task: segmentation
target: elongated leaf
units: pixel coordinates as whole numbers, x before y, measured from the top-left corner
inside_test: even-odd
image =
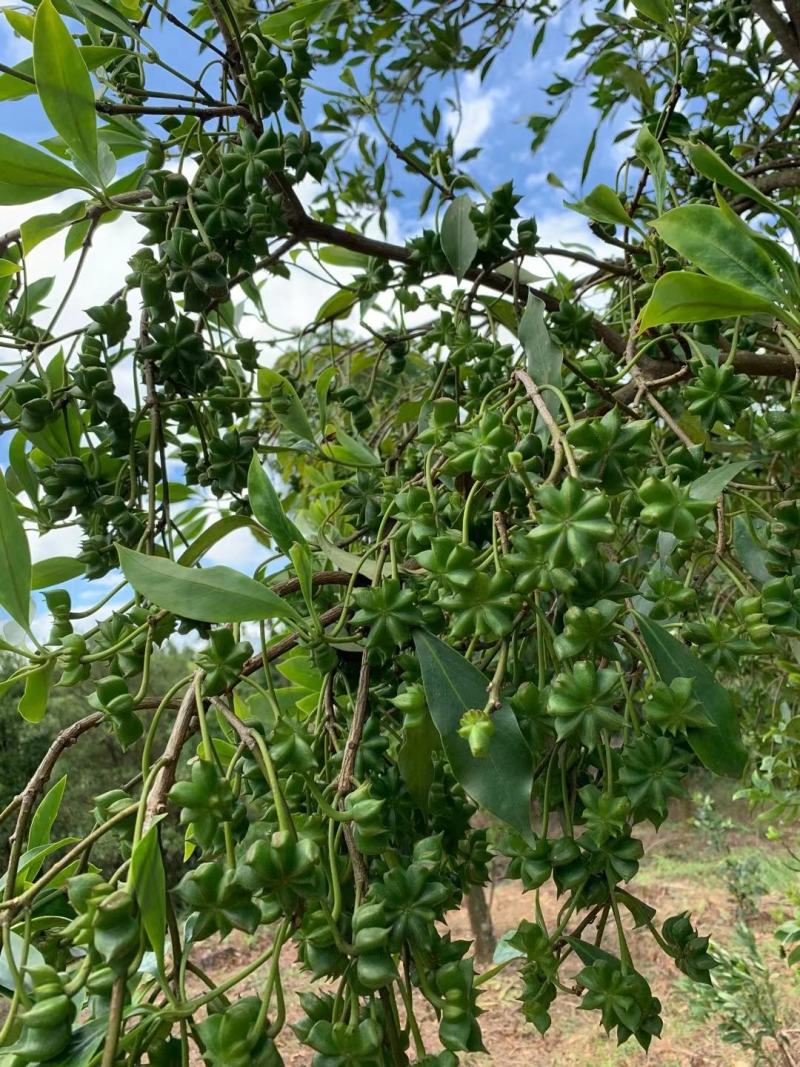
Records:
[[[551,339],[544,321],[544,303],[529,292],[526,308],[519,323],[518,336],[525,352],[527,369],[537,386],[550,385],[560,385],[562,377],[562,354],[560,348]],[[553,415],[559,407],[558,399],[552,392],[544,391],[543,396],[546,407]],[[546,440],[549,436],[549,431],[538,415],[537,420],[537,432]]]
[[[480,758],[473,757],[468,744],[457,732],[462,715],[468,709],[485,707],[489,682],[484,675],[458,653],[425,630],[417,630],[414,634],[415,647],[420,663],[427,702],[453,773],[466,792],[484,808],[525,834],[530,834],[530,797],[532,785],[533,759],[511,708],[505,703],[493,714],[494,732],[487,756]]]
[[[767,299],[737,286],[702,275],[684,271],[666,273],[655,284],[652,294],[640,316],[640,329],[644,330],[658,325],[673,323],[690,323],[735,317],[745,314],[764,314],[780,316],[781,310]]]
[[[749,466],[752,461],[744,460],[724,464],[720,467],[711,469],[691,483],[689,490],[689,494],[692,498],[701,500],[716,501],[721,495],[728,483]]]
[[[642,636],[654,660],[662,680],[668,684],[677,677],[691,678],[694,684],[693,693],[713,722],[712,726],[688,730],[688,740],[695,753],[705,766],[716,774],[737,778],[741,776],[747,761],[747,755],[742,742],[739,727],[728,693],[716,680],[707,666],[693,655],[687,647],[659,624],[637,613],[636,618]]]
[[[25,688],[18,705],[18,711],[25,720],[32,723],[41,722],[46,712],[54,666],[54,660],[50,660],[26,676]]]
[[[257,384],[259,395],[266,398],[280,400],[279,410],[274,411],[276,416],[283,427],[302,439],[314,442],[314,433],[302,404],[292,384],[278,372],[268,368],[260,367],[257,372]]]
[[[254,516],[272,536],[277,546],[284,554],[288,554],[294,542],[305,546],[306,541],[302,534],[292,521],[288,518],[283,510],[280,500],[257,455],[254,452],[248,473],[248,492],[249,500]]]
[[[43,848],[50,844],[51,833],[53,825],[58,815],[67,781],[67,775],[64,775],[50,788],[39,804],[32,819],[27,844],[27,850]],[[30,880],[34,880],[47,856],[43,854],[27,866],[26,877]]]
[[[28,633],[29,623],[31,580],[31,559],[27,537],[21,521],[15,509],[11,494],[8,489],[3,474],[0,470],[0,606]]]
[[[321,261],[331,266],[348,267],[359,269],[365,269],[369,261],[369,257],[365,254],[333,246],[325,246],[317,249],[317,255]]]
[[[615,191],[607,185],[601,183],[584,198],[575,202],[565,202],[565,206],[590,218],[595,221],[638,228],[621,203]]]
[[[452,200],[445,213],[441,224],[440,239],[441,248],[459,283],[471,265],[478,251],[479,243],[478,237],[470,217],[473,202],[466,193]]]
[[[656,22],[664,26],[669,20],[671,12],[671,5],[669,5],[663,0],[631,0],[632,4],[639,14]]]
[[[0,258],[0,278],[3,278],[11,276],[19,272],[21,268],[19,264],[3,258]]]
[[[20,232],[24,251],[27,256],[38,244],[59,232],[85,215],[86,203],[80,202],[69,206],[61,212],[36,216],[21,223]]]
[[[164,943],[166,924],[166,883],[159,839],[159,827],[154,823],[134,847],[131,855],[130,886],[139,906],[145,932],[161,968],[164,963]]]
[[[92,173],[97,173],[98,157],[97,125],[94,92],[86,64],[75,41],[50,0],[41,0],[36,13],[33,43],[34,72],[40,101],[49,119],[76,159],[80,160]]]
[[[336,435],[337,444],[327,446],[327,451],[334,457],[336,461],[345,465],[359,467],[380,466],[381,462],[379,458],[360,437],[350,435],[338,428]]]
[[[682,141],[681,143],[695,169],[698,173],[732,191],[744,196],[781,216],[791,230],[796,240],[800,240],[800,222],[792,212],[773,201],[753,184],[733,170],[719,155],[702,142],[694,143]]]
[[[635,143],[636,153],[648,169],[652,179],[656,205],[658,212],[662,212],[667,189],[667,181],[666,162],[662,146],[647,126],[643,125],[640,130]]]
[[[110,4],[102,0],[70,0],[73,7],[90,22],[101,27],[132,38],[140,43],[144,43],[141,36],[131,23]]]
[[[735,515],[733,522],[733,549],[736,557],[748,573],[760,583],[769,582],[773,576],[766,566],[771,556],[756,539],[745,515]],[[757,528],[756,523],[762,520],[755,520],[753,525]]]
[[[182,553],[178,559],[179,564],[184,567],[188,567],[197,562],[216,544],[234,531],[248,527],[256,535],[258,528],[249,516],[239,515],[225,515],[205,529],[193,540],[191,545]]]
[[[118,554],[123,573],[134,589],[157,606],[178,615],[205,622],[227,623],[276,619],[297,619],[297,613],[279,597],[260,583],[229,567],[217,566],[201,569],[186,567],[164,558],[145,555],[117,545]]]
[[[337,5],[329,0],[301,0],[299,2],[291,4],[283,9],[267,16],[259,25],[261,30],[265,35],[282,39],[290,36],[291,27],[295,22],[302,21],[306,26],[315,25],[322,21],[328,9],[334,10]]]
[[[52,828],[59,811],[68,777],[64,775],[51,787],[42,799],[35,811],[31,821],[27,844],[28,850],[49,843]]]
[[[405,728],[402,742],[398,750],[397,762],[400,773],[413,800],[423,812],[427,812],[430,792],[434,776],[433,752],[439,747],[439,736],[430,715],[426,715],[421,724],[415,726],[411,729]]]
[[[358,295],[348,289],[339,289],[332,296],[325,300],[318,310],[315,317],[315,322],[322,322],[346,317],[358,301]]]
[[[0,133],[0,204],[8,205],[29,203],[72,188],[91,190],[90,186],[82,176],[62,162],[33,147]]]
[[[377,566],[374,559],[365,559],[333,544],[321,534],[317,534],[316,541],[319,548],[336,568],[351,574],[358,572],[371,580],[377,576]]]
[[[732,212],[728,214],[719,208],[702,204],[692,204],[673,209],[655,221],[654,227],[665,242],[693,265],[712,277],[739,286],[768,300],[778,302],[786,297],[775,264],[751,234],[748,227]]]
[[[31,41],[33,36],[34,21],[34,17],[28,14],[16,11],[10,8],[5,8],[2,12],[12,29],[20,36],[27,40]]]
[[[9,933],[8,941],[16,967],[13,972],[7,957],[5,949],[0,950],[0,988],[6,995],[11,996],[16,988],[14,973],[18,969],[25,952],[25,940],[18,934],[12,930]],[[44,964],[45,960],[34,944],[29,944],[28,948],[27,961],[29,966]],[[26,988],[30,988],[32,984],[30,977],[26,976],[24,980]]]
[[[83,574],[85,566],[77,558],[60,556],[36,562],[32,565],[31,580],[31,590],[47,589],[67,582]]]

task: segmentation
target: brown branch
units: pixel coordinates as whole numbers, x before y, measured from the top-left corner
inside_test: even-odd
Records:
[[[362,654],[358,686],[350,730],[343,757],[337,792],[340,797],[346,796],[351,790],[356,759],[362,736],[368,710],[370,670],[368,655],[366,648]]]
[[[573,477],[578,477],[578,470],[573,456],[569,448],[565,447],[564,437],[561,430],[549,410],[536,384],[528,373],[522,370],[515,370],[513,377],[522,384],[546,426],[550,431],[556,453],[563,453],[570,473]]]
[[[756,13],[766,24],[787,58],[797,66],[800,66],[800,44],[794,28],[780,13],[770,0],[751,0],[753,9]]]
[[[11,840],[12,845],[11,854],[6,875],[6,894],[13,894],[19,861],[30,818],[37,799],[49,780],[55,766],[64,751],[73,746],[83,734],[100,724],[104,719],[103,712],[96,712],[73,723],[57,735],[23,790],[4,811],[4,816],[19,808],[16,825]]]

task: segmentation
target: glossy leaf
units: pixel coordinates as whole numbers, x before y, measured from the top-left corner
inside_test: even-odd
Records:
[[[286,516],[278,496],[257,455],[253,454],[248,474],[248,497],[254,516],[271,535],[279,549],[286,555],[294,543],[306,545],[305,538],[292,521]]]
[[[639,325],[641,331],[658,325],[676,323],[690,323],[735,317],[746,314],[758,314],[779,315],[780,311],[772,302],[735,285],[699,274],[683,271],[666,273],[656,282],[651,296],[641,313]]]
[[[527,371],[538,387],[545,385],[560,385],[562,377],[562,354],[560,349],[551,339],[544,320],[544,303],[529,292],[526,308],[519,323],[518,336],[525,352]],[[551,392],[545,390],[543,397],[547,409],[553,414],[558,410],[559,404],[558,398]],[[545,439],[549,438],[549,432],[538,415],[537,422],[537,430]]]
[[[669,5],[663,0],[630,0],[634,7],[639,14],[656,22],[661,25],[665,25],[668,22],[672,12],[671,5]]]
[[[27,851],[49,845],[50,841],[52,828],[59,813],[67,781],[66,773],[48,790],[36,809],[32,818],[26,847]],[[42,856],[38,864],[29,864],[25,876],[30,880],[34,879],[46,857]]]
[[[597,186],[584,198],[575,202],[565,202],[565,206],[595,221],[605,223],[630,227],[636,225],[622,205],[616,192],[607,185],[602,183]]]
[[[303,0],[269,15],[259,23],[259,27],[265,35],[282,39],[289,37],[291,33],[291,28],[294,23],[300,21],[307,26],[318,24],[331,6],[331,0]]]
[[[30,595],[31,589],[31,562],[29,545],[23,525],[16,511],[12,496],[0,470],[0,605],[25,631],[29,632]]]
[[[20,232],[24,251],[27,256],[38,244],[61,231],[84,216],[86,206],[83,201],[69,206],[60,212],[35,216],[21,223]]]
[[[259,394],[264,397],[277,397],[281,400],[280,411],[275,414],[281,424],[299,438],[312,442],[316,438],[303,406],[292,384],[278,372],[268,368],[259,367],[257,374],[257,382]]]
[[[693,694],[713,722],[713,726],[691,729],[687,732],[689,743],[698,757],[708,769],[717,774],[737,778],[741,776],[747,761],[747,755],[743,745],[738,723],[728,693],[716,680],[708,667],[691,652],[685,645],[659,624],[637,613],[636,620],[643,638],[652,656],[662,681],[668,684],[678,677],[693,679]]]
[[[296,612],[279,597],[260,583],[229,567],[215,566],[203,569],[182,566],[162,557],[149,556],[135,552],[122,546],[117,546],[121,567],[126,578],[134,589],[157,606],[177,615],[205,622],[228,623],[274,619],[296,619]]]
[[[493,713],[494,733],[486,756],[479,758],[472,757],[469,744],[457,734],[461,718],[466,710],[486,705],[488,681],[482,673],[457,652],[426,631],[417,629],[414,634],[414,642],[421,669],[427,702],[453,773],[466,792],[483,807],[525,834],[530,834],[530,797],[532,785],[533,758],[511,708],[505,703]]]
[[[42,0],[37,9],[33,41],[34,72],[40,101],[49,119],[76,159],[80,161],[93,173],[97,173],[98,159],[97,124],[94,91],[88,69],[75,41],[50,0]]]
[[[347,317],[358,301],[358,296],[352,290],[344,289],[339,289],[320,306],[315,317],[315,322],[325,322]]]
[[[750,465],[752,461],[744,460],[724,464],[719,467],[711,469],[691,483],[689,487],[689,494],[693,499],[715,501],[722,495],[727,484]]]
[[[691,204],[670,210],[654,222],[653,226],[665,242],[693,265],[712,277],[741,287],[749,292],[758,294],[768,301],[779,301],[786,296],[778,273],[772,260],[754,238],[746,225],[733,213],[706,204]]]
[[[466,193],[451,201],[442,220],[440,235],[441,248],[459,283],[471,265],[478,251],[479,245],[478,237],[470,217],[473,202]]]
[[[659,213],[662,212],[667,190],[667,177],[666,162],[662,146],[647,126],[643,125],[640,130],[635,143],[636,153],[649,170],[653,185],[656,207]]]
[[[27,722],[36,723],[43,719],[46,712],[54,666],[54,660],[49,660],[26,676],[25,683],[25,688],[18,705],[18,712]]]
[[[136,844],[131,855],[130,878],[130,886],[138,904],[145,932],[161,968],[164,964],[164,943],[166,924],[166,882],[159,837],[159,824],[153,824]]]
[[[33,563],[31,574],[31,590],[45,589],[60,585],[84,574],[84,565],[78,558],[58,556]]]
[[[59,160],[33,147],[0,133],[0,204],[9,205],[29,203],[69,189],[92,190],[90,186],[82,176]]]

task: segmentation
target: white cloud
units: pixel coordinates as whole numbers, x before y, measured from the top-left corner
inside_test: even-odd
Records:
[[[461,87],[460,111],[453,109],[449,110],[446,116],[447,129],[455,134],[455,144],[458,152],[463,152],[484,143],[484,136],[492,124],[497,106],[506,99],[509,91],[505,88],[497,88],[487,89],[481,82],[478,73],[469,73],[463,80]]]

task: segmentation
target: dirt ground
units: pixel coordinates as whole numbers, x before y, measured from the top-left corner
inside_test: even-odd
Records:
[[[686,993],[679,985],[680,974],[663,955],[648,932],[631,931],[630,944],[635,960],[663,1004],[664,1032],[646,1057],[633,1040],[620,1048],[599,1029],[596,1014],[576,1010],[577,999],[562,995],[552,1007],[553,1026],[543,1038],[526,1022],[517,1003],[520,981],[512,966],[485,985],[480,998],[482,1031],[488,1054],[463,1055],[461,1063],[470,1067],[539,1067],[622,1067],[645,1063],[659,1067],[750,1067],[753,1055],[722,1042],[713,1023],[703,1023],[693,1017]],[[724,944],[730,941],[736,909],[724,882],[724,856],[713,850],[697,831],[685,825],[647,841],[647,858],[630,888],[658,910],[660,920],[688,908],[701,932]],[[785,900],[792,879],[779,848],[746,834],[728,838],[729,855],[764,859],[763,880],[770,890],[758,898],[757,913],[750,922],[779,989],[784,1028],[792,1047],[789,1055],[800,1065],[800,1028],[800,994],[800,987],[778,956],[773,933],[778,922],[792,913]],[[234,937],[221,945],[208,944],[197,954],[197,961],[217,982],[244,966],[266,943]],[[500,881],[491,894],[492,919],[497,937],[533,915],[533,894],[521,894],[518,884]],[[295,959],[293,945],[287,945],[282,956],[282,974],[289,1024],[303,1016],[296,995],[312,986]],[[308,1049],[301,1047],[288,1026],[277,1040],[287,1067],[303,1067],[312,1061]],[[438,1050],[436,1019],[426,1005],[421,1003],[418,1016],[428,1051]],[[454,937],[470,937],[467,912],[463,908],[449,923]],[[240,987],[240,994],[256,992],[264,979],[258,971]],[[790,1067],[790,1061],[768,1047],[766,1063]],[[544,897],[545,914],[549,922],[558,907],[553,896]]]

